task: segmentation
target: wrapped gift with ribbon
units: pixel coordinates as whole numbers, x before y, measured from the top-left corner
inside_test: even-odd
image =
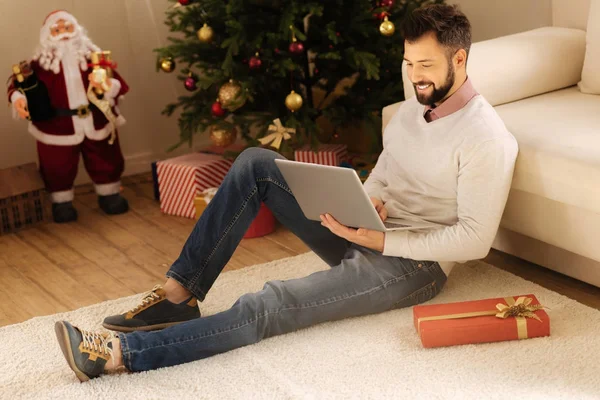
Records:
[[[257,215],[252,223],[246,232],[244,236],[245,239],[252,238],[261,237],[273,232],[275,230],[276,220],[269,208],[262,202],[261,206]],[[215,195],[218,189],[217,187],[212,187],[204,190],[194,198],[194,202],[196,213],[196,219],[199,219],[201,215]]]
[[[541,305],[533,294],[514,297],[499,298],[453,303],[425,305],[418,305],[413,308],[414,324],[420,337],[423,347],[429,348],[447,346],[523,339],[546,336],[550,336],[550,322],[548,314],[544,310],[545,306]]]

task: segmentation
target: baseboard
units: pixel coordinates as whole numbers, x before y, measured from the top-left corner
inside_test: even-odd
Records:
[[[492,247],[500,251],[507,253],[582,281],[600,287],[600,262],[560,248],[535,239],[509,230],[504,228],[500,228]]]

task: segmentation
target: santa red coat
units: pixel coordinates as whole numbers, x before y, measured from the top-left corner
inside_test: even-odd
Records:
[[[102,140],[110,136],[110,129],[109,122],[102,112],[95,107],[90,107],[92,117],[82,118],[75,116],[57,116],[49,120],[32,122],[29,123],[29,132],[39,141],[48,145],[76,145],[82,143],[85,137],[94,140]],[[93,69],[83,71],[77,66],[77,71],[69,70],[65,73],[65,69],[70,67],[61,62],[61,69],[58,74],[41,68],[37,61],[31,61],[32,70],[37,74],[39,80],[45,84],[48,90],[52,106],[56,109],[75,109],[80,106],[89,104],[86,93],[89,85],[89,75]],[[117,126],[123,125],[125,120],[118,110],[118,98],[129,91],[128,85],[114,69],[111,90],[104,95],[111,101],[113,112],[117,117]],[[8,97],[11,102],[24,95],[15,91],[15,87],[11,84],[8,90]],[[77,76],[72,75],[79,74],[81,79]]]

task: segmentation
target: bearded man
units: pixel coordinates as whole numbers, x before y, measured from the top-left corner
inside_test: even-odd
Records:
[[[128,201],[120,195],[120,180],[124,167],[124,161],[117,136],[111,139],[111,134],[116,134],[116,127],[124,124],[125,120],[120,114],[117,106],[118,98],[128,92],[129,87],[114,69],[113,77],[102,83],[91,79],[89,64],[92,52],[99,52],[100,48],[92,42],[74,16],[65,11],[60,10],[53,12],[47,16],[40,31],[40,44],[30,64],[31,70],[48,90],[52,117],[42,120],[33,119],[29,123],[29,131],[37,141],[40,172],[50,195],[54,222],[60,223],[77,220],[77,212],[73,205],[74,194],[73,184],[77,174],[80,152],[87,171],[94,184],[100,208],[107,214],[120,214],[128,211]],[[12,84],[8,90],[8,97],[13,106],[13,114],[23,119],[30,117],[27,97]],[[103,98],[109,101],[113,122],[109,120],[101,110],[88,99],[88,87],[104,90]]]

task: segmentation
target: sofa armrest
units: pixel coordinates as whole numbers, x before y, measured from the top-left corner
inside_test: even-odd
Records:
[[[385,131],[385,129],[392,117],[396,112],[400,106],[403,102],[404,101],[402,101],[387,106],[383,108],[382,113],[382,135]]]
[[[575,85],[580,81],[586,47],[586,32],[581,30],[558,27],[545,27],[524,32],[475,43],[472,45],[467,64],[467,73],[473,84],[480,94],[484,96],[489,103],[494,106],[568,87]],[[414,96],[414,91],[403,65],[403,77],[406,98]]]

